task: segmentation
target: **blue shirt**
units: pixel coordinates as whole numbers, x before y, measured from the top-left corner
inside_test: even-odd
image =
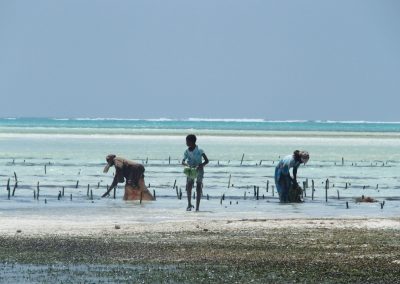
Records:
[[[188,149],[184,152],[184,156],[183,160],[186,161],[187,159],[187,164],[192,167],[195,167],[201,164],[202,162],[202,156],[204,153],[204,151],[203,150],[198,148],[198,146],[197,145],[193,151],[189,151],[189,149]]]
[[[290,168],[297,168],[299,167],[301,162],[296,161],[293,156],[294,155],[289,155],[280,160],[280,161],[277,166],[277,167],[283,174],[288,175],[289,173]]]

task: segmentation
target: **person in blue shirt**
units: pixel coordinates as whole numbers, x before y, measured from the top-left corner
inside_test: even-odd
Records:
[[[309,158],[309,154],[307,151],[303,151],[295,150],[293,155],[289,155],[280,160],[278,164],[275,169],[275,182],[278,193],[279,194],[280,202],[284,203],[289,202],[289,190],[293,183],[293,185],[297,186],[297,170],[301,163],[307,164]],[[293,168],[293,177],[290,176],[290,169]]]
[[[193,134],[191,134],[186,137],[186,144],[188,148],[184,153],[182,164],[183,165],[192,169],[196,169],[197,174],[195,178],[192,174],[187,175],[187,180],[186,187],[188,203],[187,211],[191,211],[193,207],[191,203],[191,195],[194,182],[196,178],[196,211],[199,211],[199,207],[202,194],[202,184],[204,173],[204,166],[208,164],[209,161],[204,151],[197,146],[196,143],[197,137]]]

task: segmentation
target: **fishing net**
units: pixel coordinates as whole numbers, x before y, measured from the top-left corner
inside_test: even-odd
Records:
[[[298,184],[294,184],[292,183],[290,188],[289,190],[289,194],[288,196],[289,202],[294,203],[298,203],[303,202],[302,197],[303,190]]]

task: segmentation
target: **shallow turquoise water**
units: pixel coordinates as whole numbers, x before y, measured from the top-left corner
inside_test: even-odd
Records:
[[[0,184],[2,189],[0,193],[0,214],[10,216],[17,214],[66,214],[90,216],[98,214],[98,210],[111,210],[116,217],[125,210],[135,211],[144,220],[160,220],[184,217],[186,204],[185,197],[185,179],[180,164],[185,148],[185,134],[191,132],[198,134],[198,144],[208,155],[211,163],[205,168],[204,195],[210,198],[202,200],[203,217],[235,217],[239,218],[251,216],[289,217],[398,216],[400,212],[400,178],[398,174],[400,165],[400,140],[397,133],[377,132],[283,131],[262,130],[255,135],[253,130],[244,130],[229,132],[225,130],[203,130],[167,129],[163,132],[158,129],[137,133],[126,130],[101,128],[78,128],[75,133],[69,133],[70,128],[58,126],[56,131],[44,127],[43,133],[29,127],[21,127],[25,132],[15,132],[15,127],[0,126]],[[140,206],[135,203],[122,201],[122,183],[119,188],[116,200],[99,198],[112,179],[112,171],[107,175],[103,174],[104,158],[109,152],[144,163],[146,167],[146,183],[150,185],[150,190],[156,190],[157,201]],[[298,174],[300,183],[308,179],[310,188],[312,179],[315,183],[314,200],[311,200],[311,188],[307,189],[306,204],[282,206],[278,202],[276,191],[272,192],[274,167],[280,157],[291,153],[296,149],[307,149],[311,155],[310,163],[300,168]],[[365,204],[355,204],[354,199],[362,195],[370,196],[386,203],[382,211],[379,203]],[[15,182],[14,171],[17,175],[18,187],[12,200],[7,200],[6,184],[9,178],[12,191]],[[328,193],[329,201],[325,203],[325,186],[323,182],[328,178],[330,182]],[[177,200],[174,181],[183,192],[183,200]],[[33,200],[33,193],[40,183],[40,201]],[[87,184],[94,193],[94,202],[87,199]],[[259,187],[260,200],[254,198],[254,186]],[[64,186],[65,196],[61,201],[56,198]],[[220,199],[223,193],[227,197],[221,204]],[[350,203],[350,210],[345,209],[346,201]],[[68,200],[71,193],[74,201]],[[60,212],[55,208],[64,208]],[[231,182],[228,189],[229,175]]]
[[[400,132],[400,122],[377,122],[355,121],[269,121],[261,119],[196,119],[196,118],[180,120],[163,118],[161,119],[125,119],[85,118],[77,118],[73,119],[63,118],[0,118],[0,132],[18,132],[26,133],[27,128],[31,132],[45,132],[49,133],[58,132],[65,132],[70,133],[75,131],[79,133],[83,131],[87,133],[112,133],[114,128],[126,133],[137,132],[141,130],[168,130],[172,132],[175,130],[186,130],[193,129],[197,130],[250,131],[326,131],[330,132],[334,131],[347,132]]]

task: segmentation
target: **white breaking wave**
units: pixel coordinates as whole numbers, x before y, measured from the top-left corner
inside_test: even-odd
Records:
[[[179,121],[175,119],[165,118],[158,118],[156,119],[142,119],[145,121],[157,122],[172,121]]]
[[[267,121],[265,122],[272,123],[305,123],[310,121],[304,120],[269,120],[271,121]]]
[[[186,119],[182,119],[181,121],[185,121],[200,122],[267,122],[263,119],[246,119],[248,118],[240,119],[227,119],[209,118],[190,118]]]
[[[159,122],[168,121],[180,121],[178,120],[166,118],[158,118],[148,119],[130,118],[74,118],[71,120],[82,121],[161,121]]]
[[[231,122],[258,123],[308,123],[331,124],[400,124],[400,121],[376,121],[354,120],[345,121],[335,120],[269,120],[258,118],[194,118],[184,118],[180,119],[174,118],[164,118],[166,117],[158,118],[119,118],[115,117],[105,118],[100,117],[94,118],[87,117],[77,118],[64,118],[33,118],[32,121],[33,122],[37,119],[46,119],[56,121],[137,121],[160,122],[174,122],[172,121],[181,122]],[[12,117],[0,118],[0,120],[17,120],[22,119],[26,120],[30,118],[17,117],[19,118]]]
[[[139,121],[142,119],[138,119],[120,118],[73,118],[70,120],[83,121]]]
[[[311,122],[319,123],[336,124],[400,124],[400,122],[390,121],[387,122],[383,121],[342,121],[324,120],[316,120]]]

